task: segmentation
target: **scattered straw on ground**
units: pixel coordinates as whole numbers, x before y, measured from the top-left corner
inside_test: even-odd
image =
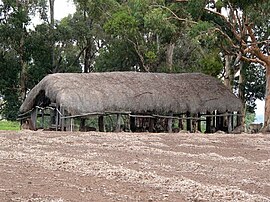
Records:
[[[186,134],[114,133],[72,133],[32,131],[10,132],[1,131],[0,136],[0,201],[45,201],[51,202],[74,201],[246,201],[270,201],[270,135],[256,134],[240,134],[236,135],[216,134],[207,135],[203,134]]]

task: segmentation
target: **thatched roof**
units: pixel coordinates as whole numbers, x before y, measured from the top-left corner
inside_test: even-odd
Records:
[[[130,111],[136,113],[142,113],[148,111],[159,113],[182,113],[188,111],[192,113],[211,111],[217,110],[221,112],[230,111],[240,111],[242,106],[240,100],[232,93],[219,81],[215,78],[199,73],[171,74],[159,73],[118,72],[111,72],[109,73],[90,73],[86,74],[74,73],[60,73],[49,75],[42,79],[30,92],[20,108],[21,113],[27,112],[37,105],[41,105],[48,97],[51,102],[58,103],[66,109],[71,115],[75,115],[95,112],[118,111]]]

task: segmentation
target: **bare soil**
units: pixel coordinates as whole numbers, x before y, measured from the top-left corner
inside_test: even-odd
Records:
[[[54,202],[75,201],[180,201],[214,201],[234,201],[257,202],[270,201],[270,135],[258,134],[239,134],[235,135],[221,134],[185,134],[179,133],[169,134],[133,133],[100,133],[94,132],[80,133],[29,131],[12,132],[0,131],[0,201]]]

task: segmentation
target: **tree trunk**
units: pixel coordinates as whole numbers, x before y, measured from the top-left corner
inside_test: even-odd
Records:
[[[224,85],[226,86],[232,91],[233,75],[233,71],[231,66],[232,60],[232,56],[228,55],[225,55],[225,74]]]
[[[170,43],[170,45],[169,43],[167,47],[166,58],[166,64],[169,70],[169,72],[172,72],[173,60],[173,56],[175,45],[174,43]]]
[[[85,50],[84,65],[84,71],[83,71],[84,73],[88,73],[92,71],[90,68],[91,62],[90,63],[91,57],[91,49],[92,51],[91,43],[91,39],[89,38],[87,38],[86,41],[87,44],[86,45],[87,48]]]
[[[26,98],[27,86],[26,88],[27,72],[27,64],[23,59],[23,57],[22,59],[24,53],[21,53],[20,65],[21,65],[20,81],[20,96],[21,100],[23,100]]]
[[[269,63],[266,67],[266,85],[265,102],[265,106],[264,119],[264,123],[263,132],[269,132],[270,130],[270,65]]]
[[[55,23],[54,16],[54,4],[55,0],[49,0],[50,12],[50,24],[51,34],[51,38],[53,38],[54,32],[54,27]],[[51,45],[51,63],[53,71],[53,73],[59,72],[58,71],[58,67],[56,66],[55,59],[54,40],[52,40]]]
[[[240,61],[240,68],[239,81],[239,85],[238,89],[239,91],[239,97],[243,105],[243,108],[241,112],[242,116],[239,116],[240,120],[238,121],[242,127],[245,125],[246,108],[245,90],[246,80],[245,76],[246,72],[246,68],[245,65],[243,61]]]
[[[20,50],[19,48],[20,62],[21,69],[20,76],[20,96],[21,100],[24,100],[26,98],[27,86],[26,88],[27,72],[27,63],[24,59],[25,51],[25,38],[24,25],[22,25],[22,35],[20,41]]]

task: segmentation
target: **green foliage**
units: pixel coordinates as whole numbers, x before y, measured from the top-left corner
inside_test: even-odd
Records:
[[[105,31],[114,36],[117,37],[117,36],[127,38],[132,37],[137,34],[138,30],[138,23],[135,17],[131,15],[126,10],[122,10],[113,14],[111,20],[108,21],[104,26]]]
[[[144,26],[150,31],[160,36],[161,40],[162,40],[165,42],[169,42],[174,36],[178,31],[178,29],[177,25],[171,22],[169,17],[170,15],[166,10],[159,8],[155,8],[146,13],[146,14],[144,17]]]
[[[201,71],[206,74],[216,77],[219,75],[223,68],[223,64],[220,57],[217,52],[213,52],[213,53],[208,54],[204,57],[203,57],[199,63],[199,64],[201,67]]]
[[[205,4],[206,1],[204,0],[189,0],[188,3],[188,10],[194,20],[200,20],[204,12]]]
[[[19,122],[14,122],[16,121],[11,122],[11,121],[2,120],[1,122],[0,120],[0,130],[9,130],[16,131],[20,130],[20,126]]]
[[[55,24],[54,29],[50,26],[48,18],[46,0],[38,0],[30,1],[29,10],[24,8],[23,1],[17,6],[16,1],[3,0],[0,6],[1,17],[0,26],[0,96],[5,104],[1,112],[6,119],[15,119],[21,102],[20,98],[20,77],[22,69],[21,60],[26,64],[26,80],[27,90],[31,90],[46,74],[58,72],[81,72],[88,65],[91,71],[144,71],[167,72],[202,72],[214,76],[219,75],[223,67],[220,57],[220,47],[229,45],[223,37],[214,32],[214,28],[219,28],[234,40],[226,23],[220,18],[204,11],[207,1],[203,0],[189,0],[186,4],[173,1],[155,0],[146,1],[140,0],[123,1],[119,0],[74,0],[77,9],[76,13],[65,18]],[[266,40],[269,35],[269,0],[263,1],[251,1],[235,0],[230,2],[234,8],[238,8],[255,22],[256,37]],[[251,108],[255,98],[264,98],[264,73],[256,66],[252,65],[247,68],[247,77],[246,94],[248,103]],[[31,30],[27,27],[30,23],[33,13],[40,13],[44,22]],[[212,4],[219,10],[223,7],[228,7],[228,0],[219,0]],[[168,54],[170,45],[174,47],[171,55]],[[167,62],[172,60],[172,66]],[[269,51],[265,45],[265,52]]]
[[[245,82],[244,89],[245,99],[247,106],[247,111],[251,113],[255,112],[256,105],[255,101],[257,100],[255,99],[263,100],[265,96],[266,81],[265,80],[265,69],[261,68],[261,66],[259,65],[244,63],[243,69],[244,68],[245,69],[244,74]],[[239,77],[236,77],[235,84],[236,88],[239,84],[238,81]]]
[[[110,71],[130,71],[135,70],[134,68],[139,65],[138,62],[137,56],[132,47],[129,43],[123,40],[114,40],[108,47],[101,49],[99,53],[100,53],[99,57],[97,57],[95,67],[95,71],[101,72]]]
[[[1,52],[0,50],[0,73],[1,71],[0,78],[0,95],[3,99],[4,104],[5,103],[3,108],[0,112],[3,116],[6,119],[11,120],[15,120],[17,115],[20,103],[19,98],[18,82],[19,82],[18,76],[20,69],[19,65],[17,62],[16,54],[12,51],[8,52]]]
[[[254,113],[248,112],[246,113],[245,122],[247,126],[254,122],[256,117],[256,114]]]

